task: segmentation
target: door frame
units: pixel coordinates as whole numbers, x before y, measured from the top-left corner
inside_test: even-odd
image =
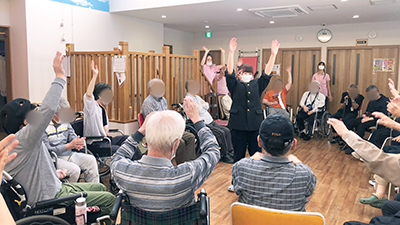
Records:
[[[10,34],[10,26],[0,26],[1,29],[2,27],[5,31],[4,32],[0,32],[0,35],[4,35],[5,37],[5,48],[6,68],[6,75],[7,85],[6,83],[7,89],[7,101],[9,101],[13,99],[13,92],[12,90],[13,86],[11,62],[11,48],[10,39],[11,41]]]

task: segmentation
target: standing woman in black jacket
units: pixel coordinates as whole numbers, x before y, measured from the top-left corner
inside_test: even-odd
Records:
[[[257,152],[261,152],[261,149],[258,145],[257,137],[260,125],[263,119],[263,112],[261,108],[261,96],[263,91],[267,87],[272,76],[271,72],[280,46],[277,40],[272,41],[271,48],[271,55],[268,62],[259,78],[254,78],[253,67],[247,64],[243,64],[235,76],[234,65],[234,54],[237,47],[236,38],[232,38],[229,45],[229,55],[227,67],[227,71],[225,73],[227,84],[229,90],[233,101],[232,106],[230,111],[231,115],[229,119],[228,127],[232,129],[231,132],[232,141],[234,148],[234,161],[236,162],[245,157],[246,149],[248,147],[249,154],[252,155]]]

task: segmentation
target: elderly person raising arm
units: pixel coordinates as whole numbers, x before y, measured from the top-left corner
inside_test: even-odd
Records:
[[[111,161],[111,172],[118,187],[126,192],[132,205],[139,208],[150,211],[166,211],[183,207],[192,203],[195,201],[194,193],[203,183],[211,173],[216,164],[220,159],[220,153],[218,144],[210,129],[205,126],[199,115],[197,103],[191,98],[185,98],[184,103],[186,114],[193,122],[199,136],[202,153],[196,160],[183,163],[175,167],[171,164],[171,160],[175,155],[179,143],[185,128],[185,122],[182,117],[177,112],[168,110],[164,111],[155,112],[147,116],[144,123],[135,134],[128,138],[126,142],[120,147],[114,155]],[[148,155],[145,155],[139,160],[132,161],[133,156],[139,152],[138,144],[144,137],[146,137],[148,148]]]

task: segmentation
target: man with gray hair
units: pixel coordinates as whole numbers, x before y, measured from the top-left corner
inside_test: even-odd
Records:
[[[95,183],[99,183],[99,175],[97,162],[94,156],[80,152],[78,151],[83,151],[85,147],[85,138],[78,137],[70,124],[70,123],[74,117],[74,112],[70,109],[70,105],[66,99],[61,97],[56,113],[53,117],[52,121],[43,134],[42,139],[48,150],[54,152],[58,156],[57,165],[57,169],[67,169],[69,177],[68,179],[70,183],[77,182],[80,176],[82,170],[84,174],[84,178],[86,182]]]
[[[190,98],[185,98],[184,103],[186,114],[193,122],[199,136],[202,153],[198,159],[175,166],[171,165],[171,160],[177,151],[178,146],[183,134],[185,127],[185,121],[179,113],[170,110],[155,112],[147,116],[144,123],[135,134],[128,138],[124,144],[117,151],[113,156],[110,164],[111,172],[118,187],[122,190],[126,192],[132,205],[139,208],[150,211],[167,211],[187,206],[195,201],[194,193],[203,183],[211,173],[213,169],[220,159],[219,147],[216,139],[209,128],[206,127],[199,115],[199,110],[195,101]],[[148,147],[148,155],[144,155],[140,160],[134,161],[131,160],[137,152],[138,143],[146,136]]]
[[[164,96],[165,92],[165,84],[161,79],[155,78],[148,82],[148,86],[150,94],[144,101],[142,105],[142,114],[144,118],[153,112],[160,111],[164,111],[168,110],[168,106],[167,101]],[[184,162],[196,159],[197,155],[195,150],[195,136],[189,132],[184,132],[177,150],[175,160],[178,165]]]

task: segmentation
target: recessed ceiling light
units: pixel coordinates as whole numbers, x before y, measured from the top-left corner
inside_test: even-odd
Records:
[[[353,18],[356,19],[360,17],[359,15],[354,15]]]
[[[168,17],[166,15],[162,15],[162,16],[160,17],[164,19]]]
[[[207,29],[211,28],[207,25],[204,27]]]
[[[341,0],[341,2],[347,2],[349,0]]]
[[[274,21],[270,21],[270,24],[274,24],[275,22]]]
[[[240,12],[244,10],[241,8],[237,8],[237,12],[238,11]]]

